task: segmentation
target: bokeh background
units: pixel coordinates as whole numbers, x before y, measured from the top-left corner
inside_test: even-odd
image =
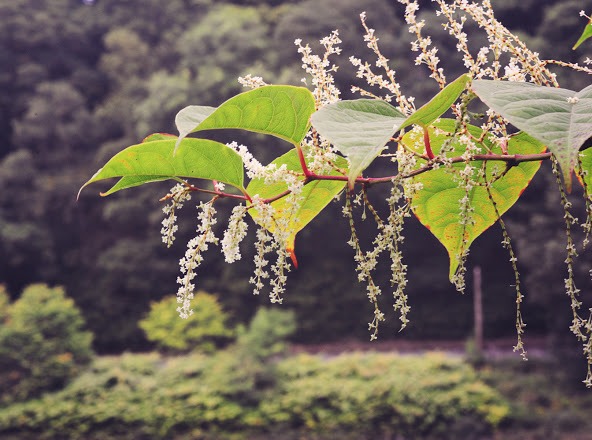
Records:
[[[338,28],[343,43],[336,80],[345,98],[351,98],[350,87],[358,81],[347,59],[351,54],[373,62],[362,36],[359,14],[364,10],[407,95],[413,95],[421,106],[436,90],[426,71],[414,66],[402,5],[393,0],[216,1],[212,0],[0,0],[0,284],[4,286],[0,298],[0,352],[4,360],[4,403],[0,405],[0,438],[112,438],[171,438],[175,435],[220,438],[288,426],[298,433],[323,432],[330,438],[351,422],[355,439],[378,432],[386,438],[489,438],[498,430],[524,438],[585,438],[590,427],[585,412],[592,404],[581,383],[586,373],[578,344],[569,334],[571,315],[563,289],[565,234],[558,194],[547,163],[506,218],[514,242],[526,296],[523,311],[535,358],[526,364],[510,354],[515,330],[515,297],[513,276],[497,225],[477,240],[469,257],[469,287],[472,267],[483,268],[484,335],[497,348],[480,353],[472,347],[473,299],[471,290],[460,296],[448,282],[446,250],[414,218],[408,220],[404,253],[409,272],[410,325],[401,334],[387,294],[382,300],[388,318],[376,347],[393,353],[404,340],[406,350],[421,356],[426,347],[447,349],[450,356],[412,359],[427,369],[421,381],[438,380],[442,368],[471,381],[462,392],[448,388],[436,399],[453,399],[442,406],[459,409],[449,417],[437,412],[432,424],[419,415],[408,429],[377,415],[384,407],[370,408],[371,397],[400,386],[389,382],[377,386],[361,382],[346,395],[368,393],[368,418],[341,420],[337,414],[360,413],[346,405],[328,415],[303,397],[315,382],[290,391],[296,378],[330,371],[322,383],[332,383],[344,372],[368,364],[367,370],[398,376],[389,366],[400,358],[346,359],[339,368],[331,363],[337,352],[368,347],[367,323],[373,313],[355,273],[347,223],[336,203],[299,234],[296,249],[301,267],[291,274],[280,315],[265,315],[258,334],[252,318],[269,301],[252,295],[248,282],[252,266],[253,247],[243,246],[243,260],[228,266],[217,253],[209,253],[198,273],[197,286],[214,297],[203,307],[214,315],[183,347],[170,347],[175,323],[162,308],[150,324],[140,325],[153,304],[175,293],[179,259],[195,228],[195,211],[185,207],[176,244],[168,250],[160,241],[161,198],[169,186],[156,184],[100,198],[98,185],[86,189],[77,201],[78,188],[113,154],[155,132],[175,133],[174,114],[188,104],[216,105],[242,90],[236,78],[249,73],[263,77],[268,83],[300,85],[304,73],[293,41],[299,37],[318,50],[318,40]],[[492,0],[498,18],[543,57],[581,63],[590,53],[589,47],[571,51],[585,23],[578,11],[592,11],[591,0]],[[151,394],[149,381],[164,383],[177,373],[197,377],[209,371],[217,385],[208,397],[229,400],[221,406],[231,414],[200,425],[207,417],[200,411],[192,423],[168,413],[152,425],[150,411],[110,432],[114,420],[131,405],[104,390],[125,385],[120,395],[142,400]],[[454,44],[433,14],[431,1],[422,1],[427,32],[432,34],[449,79],[462,73]],[[270,160],[289,146],[262,136],[212,132],[214,138],[225,141],[236,140],[251,146],[262,163]],[[91,387],[109,408],[121,408],[98,422],[96,408],[64,420],[65,408],[47,415],[54,402],[69,401],[80,411]],[[325,364],[317,356],[271,371],[264,365],[296,351],[325,352]],[[281,417],[233,415],[237,404],[251,409],[269,400],[285,406],[268,411]],[[577,90],[589,85],[589,77],[557,70],[562,86]],[[590,252],[582,252],[578,266],[584,294],[589,290]],[[474,393],[491,407],[485,410],[459,404]],[[284,414],[299,405],[312,416],[295,420]],[[281,397],[267,398],[270,384],[285,383]],[[69,397],[41,396],[42,391],[58,391],[68,384]],[[431,405],[433,387],[424,400],[406,405],[425,409]],[[62,340],[44,356],[39,347],[47,347],[52,337]],[[377,279],[388,286],[389,270],[379,271]],[[496,398],[474,391],[480,386],[490,387]],[[168,384],[185,389],[191,396],[190,383]],[[246,378],[231,376],[244,365]],[[74,419],[89,429],[72,430]],[[29,410],[13,405],[20,401],[30,402]],[[157,407],[174,406],[179,396]],[[220,207],[224,219],[233,205]],[[175,334],[182,339],[189,330],[182,328]],[[297,394],[303,401],[281,401]],[[166,336],[149,336],[160,327]],[[574,208],[582,207],[575,189]],[[33,384],[22,384],[27,377],[36,378]],[[55,353],[63,357],[44,364]],[[281,438],[277,432],[261,438]]]

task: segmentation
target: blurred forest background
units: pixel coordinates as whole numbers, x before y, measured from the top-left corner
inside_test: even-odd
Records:
[[[151,349],[137,322],[147,314],[151,303],[175,292],[179,258],[195,227],[193,210],[187,208],[180,222],[181,231],[172,250],[162,245],[159,231],[162,218],[160,198],[169,189],[166,184],[125,191],[103,200],[92,186],[76,201],[77,190],[109,157],[153,132],[174,132],[174,114],[188,104],[216,105],[241,90],[236,77],[249,73],[262,76],[268,83],[300,85],[303,75],[293,39],[299,38],[317,48],[318,39],[339,28],[344,53],[337,61],[341,66],[336,77],[345,99],[356,74],[347,59],[352,54],[374,61],[361,36],[359,13],[367,10],[368,24],[377,30],[383,53],[392,60],[407,95],[414,95],[421,106],[436,89],[424,70],[414,67],[402,5],[393,0],[242,0],[85,0],[0,0],[0,280],[14,300],[31,283],[61,285],[81,310],[88,328],[94,335],[95,349],[104,354]],[[368,340],[367,323],[372,313],[354,272],[347,225],[337,203],[298,236],[296,249],[301,267],[291,273],[283,308],[295,311],[297,325],[294,342],[315,343],[347,339]],[[509,231],[515,238],[526,297],[524,313],[530,335],[550,335],[560,341],[568,331],[571,313],[563,289],[565,236],[557,195],[546,163],[541,172],[508,217]],[[472,295],[458,295],[448,282],[446,250],[412,218],[408,222],[405,256],[409,269],[410,326],[399,334],[397,315],[390,313],[380,338],[461,339],[469,337],[472,329]],[[544,57],[579,62],[587,51],[570,51],[584,24],[579,10],[592,10],[592,0],[492,0],[499,19]],[[468,264],[483,266],[485,338],[513,336],[515,316],[515,295],[509,257],[501,246],[501,232],[496,225],[475,243]],[[247,322],[268,298],[252,296],[248,281],[252,265],[252,248],[243,248],[243,261],[228,266],[218,254],[210,253],[198,274],[198,287],[215,294],[233,323]],[[428,11],[426,31],[435,36],[449,79],[460,73],[455,44]],[[262,163],[288,146],[260,136],[242,136],[237,141],[253,146]],[[590,83],[586,76],[558,72],[564,87],[579,90]],[[589,252],[582,255],[581,267],[584,275],[591,259]],[[216,133],[220,140],[230,141],[235,133]],[[391,310],[389,294],[384,294],[384,311]],[[379,276],[387,286],[389,274]]]

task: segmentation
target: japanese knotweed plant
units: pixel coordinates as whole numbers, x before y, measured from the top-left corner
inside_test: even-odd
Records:
[[[295,41],[312,89],[285,85],[268,85],[259,77],[247,76],[238,80],[251,90],[234,96],[218,107],[188,106],[175,116],[180,136],[156,133],[116,154],[84,185],[110,178],[120,179],[104,195],[155,181],[172,180],[177,183],[162,200],[167,202],[162,228],[163,241],[170,246],[175,237],[177,211],[197,193],[204,197],[197,202],[198,214],[196,236],[189,241],[178,280],[178,311],[183,318],[190,316],[196,272],[208,247],[219,245],[228,263],[241,259],[239,245],[248,232],[247,214],[256,228],[254,272],[250,280],[256,294],[267,288],[272,302],[281,303],[290,266],[296,266],[295,238],[335,197],[344,200],[343,213],[352,229],[348,242],[353,249],[359,281],[364,283],[375,313],[369,325],[372,339],[376,338],[380,322],[386,319],[377,304],[383,288],[373,278],[380,257],[390,260],[393,303],[404,328],[408,321],[407,270],[401,253],[405,220],[412,214],[441,241],[450,256],[449,278],[459,291],[465,291],[465,265],[472,241],[498,221],[515,275],[517,344],[514,349],[526,356],[522,341],[524,325],[520,306],[523,299],[515,252],[501,216],[518,200],[544,160],[551,160],[565,213],[567,247],[565,288],[573,312],[572,332],[582,341],[589,368],[585,383],[592,388],[592,317],[581,310],[580,292],[575,283],[573,266],[577,253],[572,231],[576,224],[567,195],[576,181],[583,185],[588,217],[583,224],[587,236],[592,229],[592,149],[582,148],[592,136],[592,85],[578,91],[561,88],[548,66],[556,65],[591,74],[589,58],[584,66],[553,60],[542,60],[495,18],[489,0],[480,2],[432,0],[447,32],[455,39],[467,73],[449,82],[431,38],[424,32],[424,21],[417,19],[418,0],[399,0],[405,7],[405,20],[414,39],[411,45],[416,65],[425,65],[441,91],[418,109],[413,98],[404,94],[390,61],[382,54],[374,30],[367,25],[365,13],[361,15],[365,41],[377,60],[372,64],[351,56],[359,78],[364,78],[370,88],[352,87],[362,99],[342,101],[332,75],[337,68],[330,57],[340,54],[338,31],[321,40],[325,52],[318,56],[299,40]],[[226,145],[198,136],[203,130],[240,129],[274,136],[292,145],[292,149],[263,166],[244,145],[234,142]],[[358,205],[375,221],[377,233],[370,249],[364,249],[359,240],[354,209]],[[377,185],[389,185],[388,215],[381,217],[367,196]],[[226,202],[235,203],[222,238],[215,235],[216,205]],[[487,45],[476,50],[470,46],[464,25],[473,20],[487,36]],[[363,171],[376,160],[390,161],[391,174],[383,176],[366,176]],[[482,101],[489,109],[480,116],[470,111],[472,102]],[[592,34],[588,24],[578,45]],[[205,188],[203,180],[213,183]]]

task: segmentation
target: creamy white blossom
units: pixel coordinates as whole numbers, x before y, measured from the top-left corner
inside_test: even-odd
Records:
[[[179,304],[177,311],[181,318],[185,319],[194,313],[191,307],[191,301],[194,297],[195,285],[193,281],[196,276],[196,270],[203,261],[203,253],[208,250],[210,244],[217,244],[218,240],[215,236],[212,228],[216,221],[215,215],[214,200],[206,203],[201,202],[198,206],[198,218],[197,235],[188,242],[186,252],[183,258],[180,259],[181,275],[177,280],[180,286],[177,292],[177,301]]]
[[[169,248],[172,245],[175,239],[175,234],[178,229],[176,212],[183,207],[184,203],[191,199],[190,190],[188,186],[180,184],[176,184],[170,191],[168,195],[162,198],[171,202],[164,206],[162,210],[166,217],[162,221],[162,226],[161,230],[162,240]]]

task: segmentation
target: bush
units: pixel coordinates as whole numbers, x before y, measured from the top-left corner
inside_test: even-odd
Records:
[[[275,308],[260,308],[255,315],[247,328],[241,327],[238,330],[237,348],[242,351],[255,358],[261,360],[284,353],[287,347],[286,343],[286,339],[296,331],[296,322],[295,315],[292,311],[282,310]]]
[[[294,314],[279,309],[260,309],[247,328],[241,329],[236,345],[209,357],[201,353],[165,358],[157,353],[139,355],[134,354],[98,359],[90,369],[62,391],[42,398],[0,409],[0,438],[15,434],[19,440],[64,438],[107,439],[198,438],[203,440],[223,438],[240,440],[261,438],[288,439],[304,438],[327,439],[338,438],[356,440],[376,438],[435,439],[460,439],[471,440],[487,438],[508,415],[509,407],[497,392],[478,378],[475,370],[458,358],[450,358],[443,354],[400,356],[393,354],[353,353],[330,358],[304,355],[279,359],[286,347],[285,340],[295,329]]]
[[[71,299],[66,297],[62,288],[50,288],[46,285],[38,284],[26,288],[19,299],[6,309],[4,325],[0,329],[0,401],[5,402],[25,399],[39,394],[44,391],[55,390],[64,386],[67,381],[77,375],[91,359],[93,354],[91,348],[92,336],[90,332],[83,331],[83,318]],[[2,294],[0,294],[0,303],[7,303]]]
[[[460,360],[437,354],[401,357],[393,354],[349,354],[330,359],[306,355],[288,358],[277,364],[275,385],[263,390],[253,385],[248,366],[243,369],[230,349],[209,357],[198,353],[175,358],[162,358],[159,354],[125,356],[98,359],[92,368],[59,393],[46,395],[41,399],[0,409],[0,438],[16,433],[19,440],[34,439],[152,439],[156,438],[243,439],[267,438],[366,439],[378,438],[433,439],[485,439],[508,414],[508,404],[492,389],[477,378],[474,370]]]
[[[3,326],[7,320],[9,316],[8,311],[10,303],[10,299],[6,291],[5,286],[0,285],[0,326]]]
[[[262,414],[269,419],[267,423],[271,426],[284,426],[320,434],[324,438],[372,438],[377,435],[409,440],[418,439],[485,439],[507,415],[509,408],[497,392],[480,381],[471,367],[460,360],[438,353],[416,356],[399,356],[391,354],[353,353],[329,359],[306,355],[289,358],[280,363],[278,383],[274,398],[264,401],[261,406]]]
[[[220,345],[233,337],[233,331],[227,327],[228,316],[222,309],[215,296],[201,291],[196,294],[192,304],[195,312],[186,319],[181,319],[176,310],[178,306],[176,297],[172,296],[151,304],[151,308],[146,318],[140,321],[139,325],[145,332],[149,340],[156,343],[159,348],[174,352],[184,352],[195,350],[207,353],[212,353]]]

